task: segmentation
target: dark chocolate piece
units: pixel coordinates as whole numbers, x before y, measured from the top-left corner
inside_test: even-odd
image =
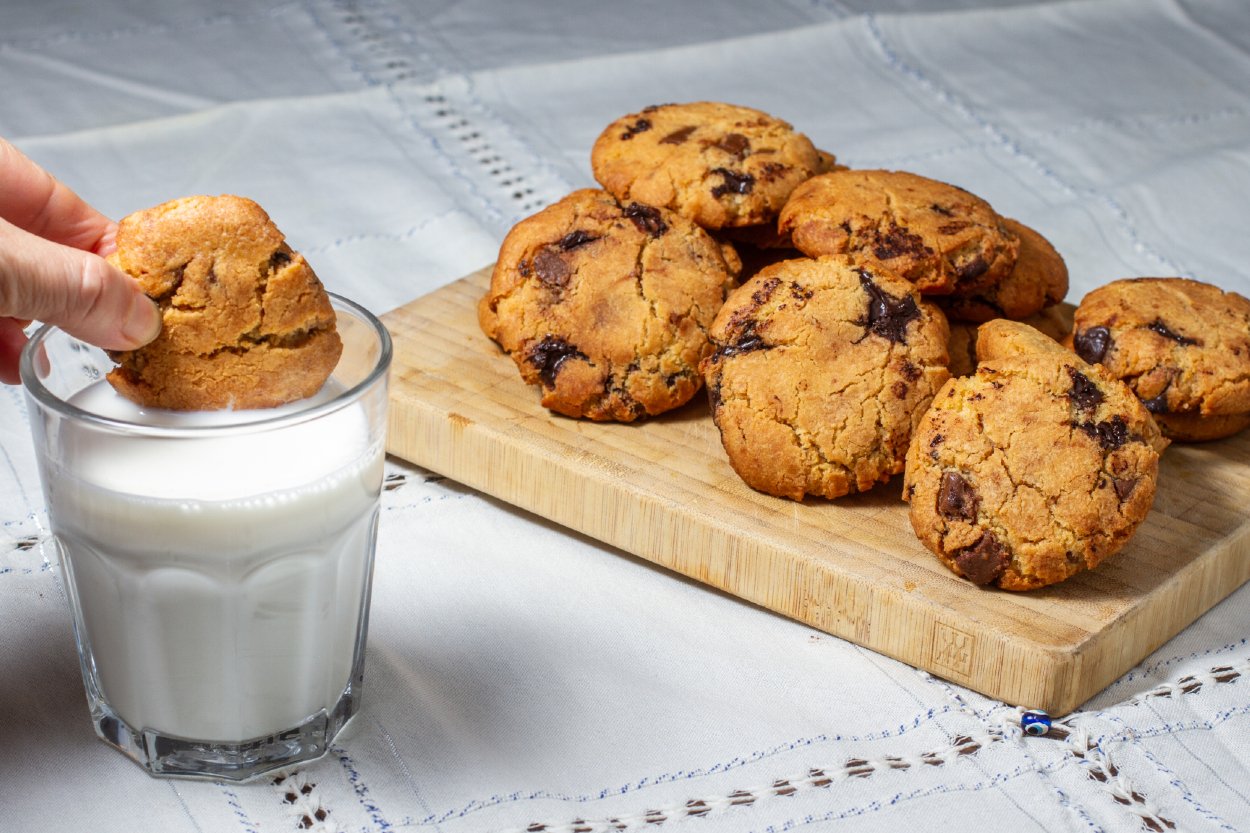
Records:
[[[1076,408],[1081,411],[1092,411],[1106,399],[1101,391],[1094,382],[1075,368],[1068,366],[1067,370],[1072,382],[1072,387],[1068,393],[1068,397]]]
[[[736,133],[729,133],[719,140],[715,146],[729,154],[739,158],[743,158],[750,153],[750,143],[746,136]]]
[[[1074,337],[1074,345],[1075,351],[1084,361],[1092,363],[1100,363],[1113,342],[1109,329],[1103,326],[1096,326],[1077,332]]]
[[[959,473],[952,471],[947,471],[942,474],[941,484],[937,500],[937,509],[940,515],[949,520],[961,520],[971,523],[976,521],[979,507],[979,497],[974,487]],[[935,440],[941,440],[939,435]]]
[[[905,255],[920,256],[931,254],[932,250],[924,244],[923,239],[905,228],[892,224],[883,233],[878,229],[873,242],[873,252],[878,259],[886,260]]]
[[[599,239],[599,236],[583,230],[576,230],[566,235],[557,242],[557,247],[562,251],[569,251]]]
[[[1076,427],[1097,440],[1102,448],[1107,451],[1118,449],[1130,440],[1130,435],[1127,423],[1123,416],[1117,414],[1106,420],[1095,423],[1088,421],[1076,425]]]
[[[1146,327],[1148,329],[1183,346],[1188,346],[1199,345],[1202,343],[1197,340],[1179,335],[1168,327],[1161,319],[1157,318]]]
[[[711,192],[713,196],[718,198],[730,193],[744,194],[750,193],[755,181],[753,175],[743,172],[737,172],[724,168],[714,168],[711,173],[720,175],[723,179],[722,184],[713,187]]]
[[[565,340],[549,334],[531,348],[529,354],[529,362],[538,369],[540,379],[547,388],[554,388],[557,374],[565,361],[570,358],[577,358],[586,359],[587,356]]]
[[[535,255],[533,263],[534,271],[543,284],[553,289],[563,289],[567,284],[573,270],[560,253],[551,247],[546,247]]]
[[[627,128],[625,132],[620,135],[620,140],[631,140],[638,134],[651,129],[652,125],[649,119],[642,118],[637,120]]]
[[[658,209],[634,202],[623,209],[624,216],[632,221],[639,231],[647,234],[656,239],[669,230]]]
[[[684,143],[697,128],[694,124],[676,130],[659,140],[659,144],[679,144]]]
[[[1129,498],[1139,482],[1139,478],[1114,478],[1113,485],[1118,498],[1121,502]]]
[[[866,318],[859,322],[870,331],[895,343],[906,343],[906,326],[921,315],[915,300],[910,295],[899,298],[889,295],[876,284],[871,274],[861,269],[859,273],[861,284],[870,296]]]
[[[953,559],[961,574],[970,581],[978,585],[990,584],[1002,575],[1010,560],[1007,551],[990,532],[985,532],[975,544],[956,553]]]

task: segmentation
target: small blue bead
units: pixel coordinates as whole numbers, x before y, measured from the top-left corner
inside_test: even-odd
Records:
[[[1040,736],[1047,734],[1051,727],[1052,723],[1050,718],[1046,713],[1042,712],[1031,711],[1023,714],[1021,718],[1021,724],[1025,732],[1031,735]]]

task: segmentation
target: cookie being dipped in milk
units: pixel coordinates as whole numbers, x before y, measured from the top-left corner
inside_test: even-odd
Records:
[[[256,409],[274,407],[316,394],[332,372],[342,352],[335,314],[323,285],[305,259],[286,244],[284,236],[259,204],[242,196],[188,196],[128,215],[120,222],[111,263],[136,279],[162,311],[162,331],[154,341],[136,350],[109,353],[118,366],[106,376],[119,394],[141,406],[174,410]]]

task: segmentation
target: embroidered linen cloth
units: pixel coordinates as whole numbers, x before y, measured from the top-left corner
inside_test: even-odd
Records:
[[[262,203],[331,289],[383,313],[491,262],[509,226],[576,187],[590,185],[589,146],[611,119],[655,102],[714,99],[758,107],[786,119],[852,167],[901,168],[959,184],[1045,233],[1068,259],[1074,300],[1108,279],[1144,275],[1189,275],[1250,296],[1250,6],[1236,0],[1101,0],[1043,3],[793,0],[775,3],[542,3],[331,0],[201,2],[25,0],[0,7],[1,133],[114,218],[186,193],[242,193]],[[20,390],[0,388],[0,830],[322,831],[897,830],[902,828],[1079,831],[1250,830],[1250,588],[1243,588],[1039,739],[1020,732],[1021,711],[719,593],[398,460],[387,461],[362,710],[322,760],[245,785],[154,780],[91,734],[60,569],[55,559]]]

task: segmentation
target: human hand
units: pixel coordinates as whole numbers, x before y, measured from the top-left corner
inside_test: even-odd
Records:
[[[106,349],[131,350],[153,340],[161,330],[161,316],[154,302],[143,293],[133,279],[103,260],[113,249],[117,226],[4,140],[0,138],[0,383],[19,383],[18,360],[26,338],[23,330],[33,319],[55,325],[76,337]]]

